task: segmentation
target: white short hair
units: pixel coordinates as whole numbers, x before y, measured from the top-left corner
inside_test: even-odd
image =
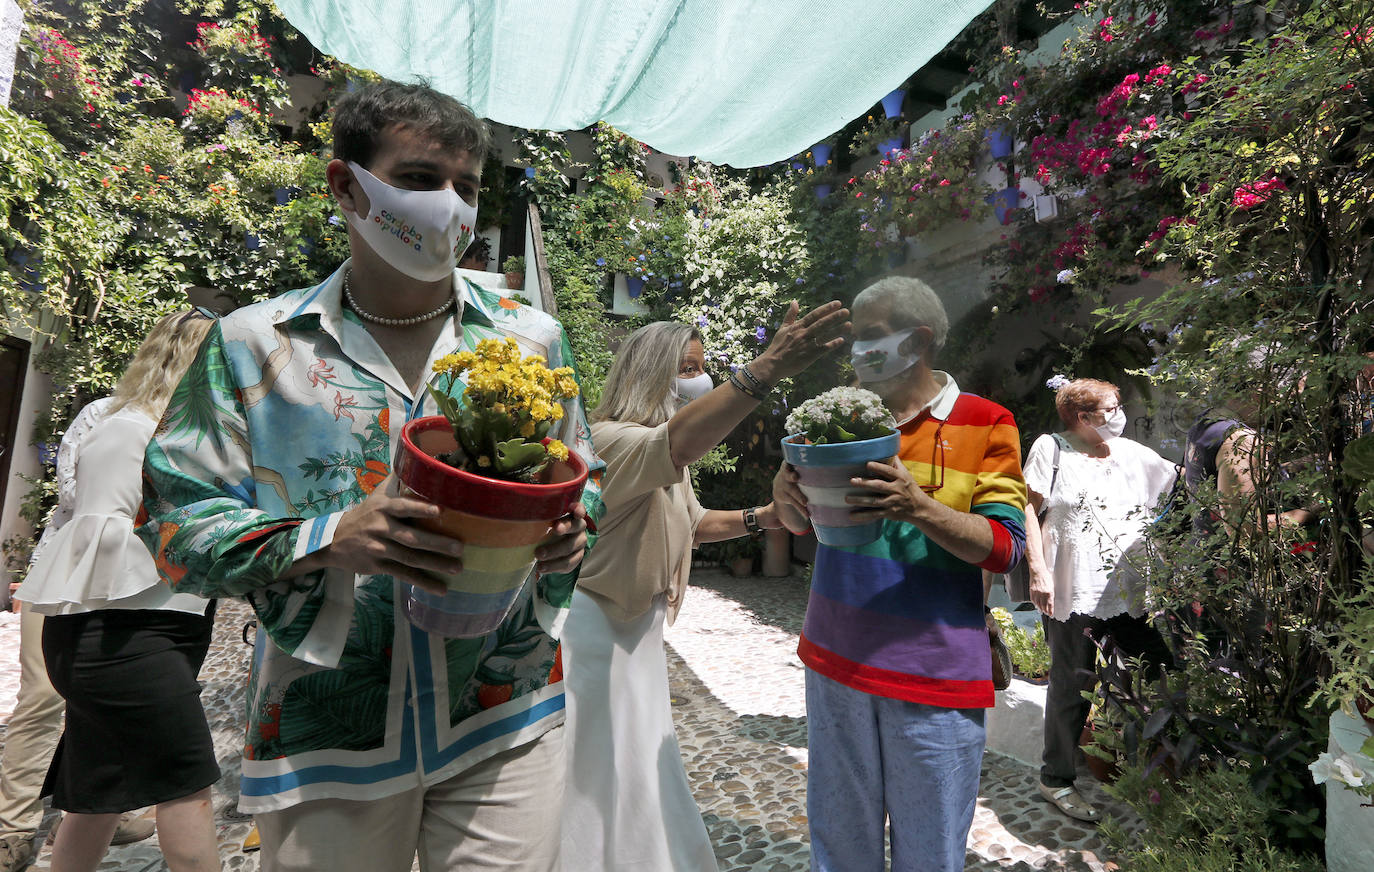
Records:
[[[879,280],[863,290],[855,297],[851,309],[856,311],[869,305],[882,304],[888,306],[893,328],[906,329],[924,326],[930,328],[933,334],[931,349],[932,358],[940,351],[946,340],[949,328],[948,316],[939,297],[924,281],[911,277],[891,276]]]

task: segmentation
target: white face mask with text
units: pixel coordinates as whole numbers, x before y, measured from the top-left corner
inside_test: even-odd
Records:
[[[451,275],[458,255],[471,243],[475,234],[477,207],[469,204],[451,189],[415,191],[398,188],[379,179],[355,162],[347,162],[367,197],[370,207],[367,216],[357,212],[354,225],[370,247],[387,263],[405,275],[420,281],[437,281]]]

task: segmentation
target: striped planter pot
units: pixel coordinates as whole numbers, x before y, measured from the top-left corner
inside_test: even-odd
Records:
[[[403,584],[403,609],[411,623],[422,630],[449,637],[483,636],[500,626],[518,599],[535,565],[534,550],[548,539],[552,523],[567,513],[579,499],[588,474],[587,466],[573,453],[566,462],[553,462],[545,471],[546,483],[528,484],[488,478],[454,468],[435,457],[453,450],[456,444],[448,421],[442,415],[413,419],[402,428],[396,466],[398,478],[412,493],[443,508],[438,518],[417,521],[422,526],[463,540],[462,573],[436,576],[448,586],[443,596]]]
[[[869,477],[865,464],[871,461],[886,461],[898,453],[900,436],[894,432],[878,438],[853,442],[813,445],[802,442],[800,434],[787,437],[781,442],[785,458],[799,472],[801,488],[808,501],[808,510],[817,539],[823,544],[840,547],[855,547],[871,543],[878,538],[882,521],[862,523],[852,520],[851,511],[854,507],[844,501],[847,496],[868,493],[851,485],[850,480],[855,477]]]

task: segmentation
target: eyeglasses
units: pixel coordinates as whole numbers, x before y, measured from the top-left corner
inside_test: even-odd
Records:
[[[196,316],[202,317],[211,320],[215,320],[219,317],[217,313],[203,306],[195,306],[185,313],[177,323],[178,328],[184,326]]]
[[[928,495],[932,495],[943,487],[945,476],[944,444],[941,435],[945,420],[940,420],[934,435],[931,466],[933,470],[938,468],[939,482],[932,484],[920,484],[920,488]]]

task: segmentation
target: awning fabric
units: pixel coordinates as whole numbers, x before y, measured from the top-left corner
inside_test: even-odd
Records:
[[[771,163],[801,152],[864,112],[923,65],[989,4],[987,0],[826,0],[394,0],[276,0],[279,10],[323,52],[393,79],[408,81],[419,77],[466,102],[483,118],[526,128],[572,131],[603,120],[661,151],[744,167]]]

